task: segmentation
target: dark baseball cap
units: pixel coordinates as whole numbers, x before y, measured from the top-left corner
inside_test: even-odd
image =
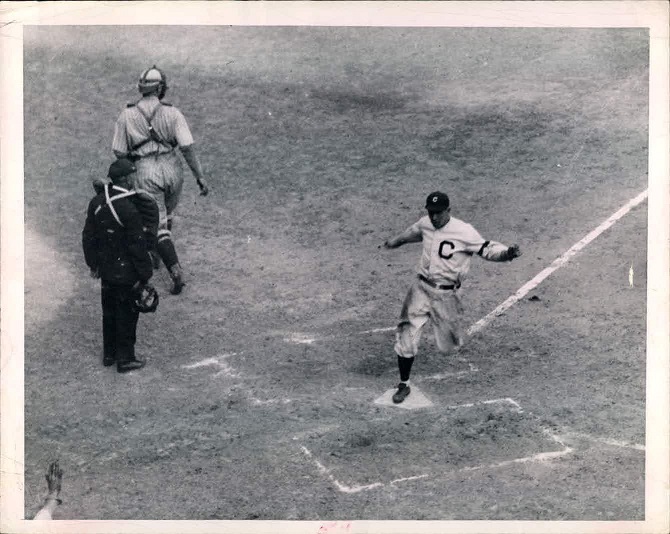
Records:
[[[136,172],[136,168],[134,164],[129,160],[124,158],[120,158],[115,161],[110,165],[108,175],[112,180],[115,180]]]
[[[428,195],[426,202],[426,209],[431,212],[439,212],[447,209],[450,205],[450,201],[448,195],[439,191],[437,191]]]

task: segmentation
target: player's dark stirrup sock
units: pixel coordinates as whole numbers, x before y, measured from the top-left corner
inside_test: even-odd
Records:
[[[414,357],[409,358],[405,358],[398,355],[398,365],[400,373],[400,378],[401,382],[407,382],[410,377],[411,368],[414,361]]]
[[[157,247],[158,252],[165,265],[168,270],[174,265],[178,263],[178,257],[176,251],[172,242],[168,236],[163,238],[159,239]]]

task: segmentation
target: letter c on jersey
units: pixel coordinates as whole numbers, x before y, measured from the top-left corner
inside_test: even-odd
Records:
[[[455,247],[456,246],[452,242],[445,240],[440,243],[438,253],[441,258],[445,259],[449,259],[454,255],[450,253],[448,254],[444,254],[443,250],[445,246],[446,245],[450,246],[452,251]]]

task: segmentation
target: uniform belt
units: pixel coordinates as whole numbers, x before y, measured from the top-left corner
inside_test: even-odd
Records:
[[[444,290],[452,290],[456,289],[461,286],[459,285],[461,284],[455,285],[444,285],[438,284],[430,280],[424,276],[420,274],[418,276],[419,279],[435,289]]]
[[[135,162],[141,159],[154,156],[160,156],[165,155],[172,154],[175,152],[173,151],[168,151],[166,152],[157,152],[159,153],[154,152],[146,154],[140,155],[129,155],[128,158],[130,161]]]

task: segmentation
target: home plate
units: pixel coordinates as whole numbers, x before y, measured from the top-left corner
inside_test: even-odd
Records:
[[[374,404],[390,406],[407,409],[418,409],[434,405],[414,384],[410,384],[411,390],[409,396],[401,403],[397,404],[393,403],[392,398],[393,394],[397,391],[397,388],[387,390],[385,393],[374,401]]]

